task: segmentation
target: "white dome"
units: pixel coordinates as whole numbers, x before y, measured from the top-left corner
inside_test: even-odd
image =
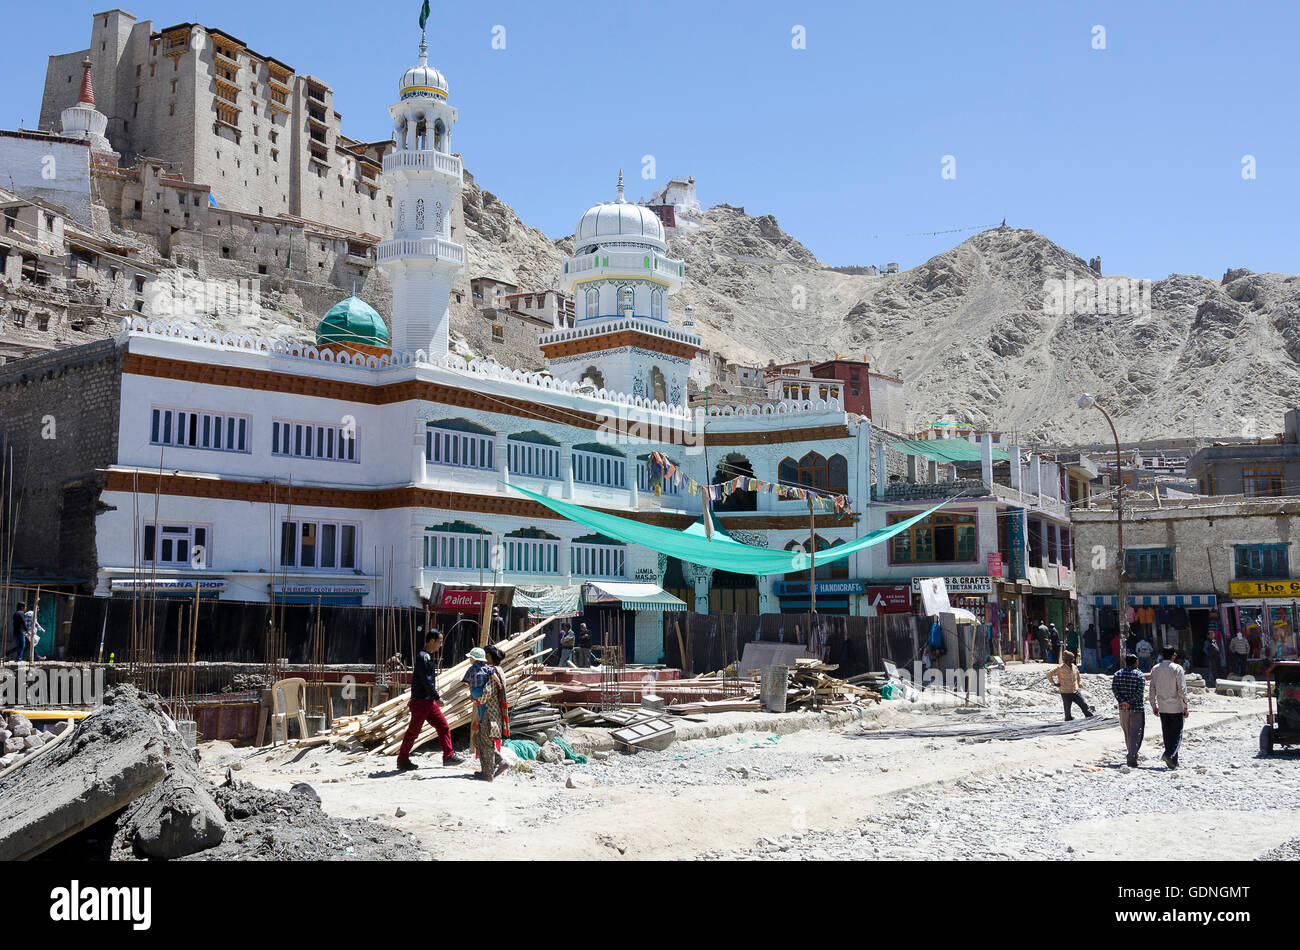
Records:
[[[613,242],[619,240],[640,244],[645,244],[667,252],[663,226],[658,216],[648,208],[624,202],[609,202],[595,205],[584,214],[578,223],[575,234],[575,249],[589,244]]]
[[[446,97],[448,90],[445,78],[436,68],[429,66],[416,66],[408,70],[403,76],[399,87],[402,98],[423,94],[430,95],[429,90],[438,90]]]

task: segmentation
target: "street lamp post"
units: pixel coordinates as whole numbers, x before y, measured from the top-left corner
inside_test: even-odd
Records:
[[[1117,561],[1117,621],[1122,647],[1126,644],[1126,610],[1127,606],[1126,591],[1127,572],[1125,568],[1125,558],[1123,536],[1123,500],[1122,461],[1119,439],[1111,417],[1096,401],[1092,395],[1084,393],[1077,402],[1079,409],[1096,408],[1105,418],[1111,430],[1115,445],[1116,459],[1116,500],[1118,556]]]

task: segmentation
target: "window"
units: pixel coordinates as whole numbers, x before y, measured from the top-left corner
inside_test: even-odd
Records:
[[[1288,546],[1284,544],[1263,544],[1261,545],[1235,545],[1235,572],[1238,579],[1289,579]]]
[[[308,521],[282,521],[281,552],[280,566],[324,570],[354,570],[357,566],[356,554],[359,525],[351,523]]]
[[[510,474],[552,479],[561,479],[560,458],[560,451],[557,445],[512,438],[507,440],[507,462]]]
[[[483,469],[495,469],[495,436],[490,433],[457,430],[430,426],[426,431],[426,459],[435,464]]]
[[[784,459],[778,466],[778,479],[784,483],[817,489],[837,494],[846,494],[848,490],[848,469],[846,457],[836,454],[827,459],[815,452],[810,452],[796,462],[791,458]]]
[[[627,484],[626,479],[626,461],[621,455],[613,455],[597,451],[575,449],[572,453],[573,481],[577,483],[607,487],[625,488]]]
[[[1215,473],[1211,468],[1200,481],[1200,493],[1203,495],[1212,496],[1217,494],[1217,486]]]
[[[663,291],[655,290],[651,296],[651,316],[656,319],[663,319],[662,309],[663,301]]]
[[[356,426],[307,423],[275,419],[272,428],[272,455],[312,459],[358,462]]]
[[[818,535],[815,539],[817,553],[816,576],[818,580],[836,580],[849,579],[849,558],[841,558],[832,562],[823,562],[820,558],[821,553],[846,542],[841,538],[830,544],[822,537]],[[809,569],[798,571],[788,572],[783,576],[786,581],[807,583],[809,579]],[[807,551],[807,542],[790,541],[784,549],[789,552]]]
[[[1242,468],[1243,494],[1248,497],[1279,497],[1284,495],[1283,482],[1283,471],[1279,468]]]
[[[211,527],[207,525],[169,524],[146,523],[143,528],[142,561],[147,563],[192,569],[204,569],[209,565],[211,552],[209,542]]]
[[[252,420],[248,416],[156,407],[152,409],[150,444],[238,452],[249,452],[249,428]]]
[[[891,563],[920,563],[975,562],[977,558],[976,516],[972,513],[936,513],[895,536],[891,541]],[[890,524],[905,520],[913,515],[905,513],[894,513],[890,515]]]
[[[502,325],[493,323],[491,328],[492,330],[492,339],[496,342],[504,342],[504,329]]]
[[[599,316],[599,294],[597,289],[591,288],[586,292],[585,299],[585,316],[589,318]]]
[[[527,573],[560,574],[560,540],[555,536],[534,528],[516,531],[504,539],[505,570],[509,572]]]
[[[619,288],[617,297],[618,301],[618,310],[621,316],[626,311],[634,309],[634,291],[632,287],[628,286],[624,286]]]
[[[1139,549],[1141,550],[1125,550],[1125,568],[1129,575],[1130,580],[1141,582],[1150,581],[1173,581],[1172,549]]]
[[[620,578],[626,576],[626,546],[598,535],[593,535],[575,539],[571,547],[571,570],[573,575],[585,577],[603,577]]]
[[[493,570],[493,545],[491,535],[475,526],[457,522],[426,529],[423,541],[423,563],[425,568],[445,570]]]

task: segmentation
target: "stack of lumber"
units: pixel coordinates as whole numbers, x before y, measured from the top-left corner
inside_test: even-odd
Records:
[[[881,697],[877,690],[834,678],[826,674],[837,669],[838,664],[826,664],[814,659],[798,659],[789,672],[790,687],[787,693],[787,708],[792,708],[800,704],[807,704],[820,709],[845,707],[868,701],[879,702]]]
[[[410,719],[408,709],[410,690],[373,708],[363,715],[336,719],[330,733],[306,741],[300,745],[331,743],[345,745],[354,743],[373,752],[385,755],[397,754]],[[533,711],[558,692],[535,681],[534,674],[542,668],[533,653],[533,647],[544,638],[544,634],[534,634],[544,623],[496,644],[506,655],[501,667],[506,680],[508,698],[511,702],[512,726],[515,709],[519,710],[528,729],[536,728],[533,724],[551,720],[549,716],[532,716]],[[463,660],[441,673],[437,681],[441,709],[451,730],[468,725],[473,717],[473,702],[468,689],[461,681],[471,664],[470,660]],[[412,747],[417,749],[436,738],[436,731],[426,724]]]

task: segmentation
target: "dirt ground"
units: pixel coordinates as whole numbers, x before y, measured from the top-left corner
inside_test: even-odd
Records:
[[[277,790],[308,782],[331,817],[372,819],[410,832],[435,859],[693,859],[978,858],[1143,859],[1192,856],[1254,858],[1300,835],[1300,810],[1275,809],[1274,801],[1300,802],[1300,753],[1261,758],[1256,744],[1266,701],[1195,692],[1179,771],[1170,773],[1160,762],[1159,722],[1148,714],[1148,735],[1138,770],[1125,769],[1118,725],[1066,735],[995,741],[948,738],[867,738],[865,730],[1027,725],[1061,721],[1061,703],[1043,677],[1048,666],[1029,663],[992,676],[987,708],[963,710],[921,702],[885,702],[869,711],[867,721],[833,724],[805,715],[801,731],[778,735],[780,716],[758,713],[711,717],[711,736],[677,742],[664,752],[595,753],[585,765],[528,763],[487,784],[473,779],[473,764],[443,768],[437,755],[416,755],[419,771],[398,774],[392,758],[319,748],[235,749],[221,742],[202,745],[203,767],[220,776],[231,766],[244,782]],[[1105,677],[1085,677],[1084,693],[1103,716],[1115,714]],[[573,730],[568,738],[580,750],[586,730]],[[1168,821],[1177,821],[1180,833],[1170,836]]]

